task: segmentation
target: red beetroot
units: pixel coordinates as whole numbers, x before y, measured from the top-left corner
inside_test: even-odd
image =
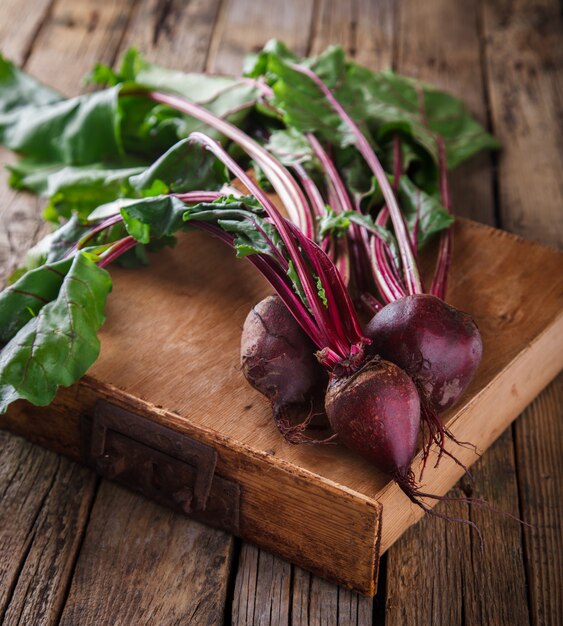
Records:
[[[325,399],[326,412],[333,429],[345,445],[364,456],[381,470],[403,483],[408,475],[410,465],[415,454],[420,425],[420,404],[417,390],[411,379],[397,365],[381,359],[374,359],[363,368],[347,377],[331,377]]]
[[[423,394],[430,410],[440,413],[452,406],[464,392],[472,379],[482,355],[482,341],[477,326],[471,317],[432,295],[418,294],[404,297],[388,304],[371,319],[366,328],[366,334],[372,341],[368,351],[396,364],[409,374]]]
[[[298,439],[296,430],[289,427],[289,418],[292,413],[304,415],[311,412],[316,401],[326,386],[327,374],[315,357],[316,348],[277,295],[271,295],[259,302],[249,313],[245,321],[241,338],[241,363],[243,372],[249,383],[271,401],[274,416],[279,429],[289,441],[296,443]]]

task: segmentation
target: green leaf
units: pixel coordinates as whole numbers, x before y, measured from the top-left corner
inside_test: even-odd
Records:
[[[236,77],[198,73],[188,73],[171,69],[149,62],[136,49],[131,48],[125,54],[122,60],[120,71],[116,73],[104,71],[115,83],[132,83],[156,90],[160,89],[168,91],[173,91],[192,101],[201,103],[212,111],[219,115],[224,115],[226,111],[238,108],[246,102],[253,103],[258,95],[257,89],[253,83]],[[100,65],[96,67],[96,78],[103,78]]]
[[[287,274],[291,281],[295,292],[299,297],[304,305],[310,310],[309,304],[301,282],[294,265],[292,261],[289,259]]]
[[[322,282],[319,276],[315,276],[317,292],[319,297],[322,302],[324,307],[328,309],[328,302],[326,296],[326,292],[322,284]]]
[[[215,223],[225,231],[234,235],[234,246],[238,257],[243,257],[253,254],[260,254],[273,255],[272,243],[278,250],[282,249],[278,232],[273,225],[264,219],[262,209],[258,202],[252,197],[246,196],[239,198],[231,196],[210,203],[204,203],[185,207],[184,220],[188,222],[194,220]]]
[[[104,311],[107,296],[111,288],[111,279],[106,271],[98,267],[83,254],[78,254],[72,259],[53,265],[62,276],[56,273],[48,289],[34,280],[24,277],[13,286],[3,292],[3,306],[0,312],[0,327],[4,328],[9,320],[16,319],[19,329],[0,350],[0,415],[14,400],[25,399],[38,406],[45,406],[52,401],[59,386],[69,386],[78,380],[89,368],[98,356],[100,346],[97,334],[105,319]],[[47,303],[14,291],[25,280],[26,287],[33,288]],[[47,277],[47,265],[35,271]],[[23,319],[22,307],[30,320]],[[32,318],[27,306],[36,314]],[[37,311],[37,301],[43,305]]]
[[[66,275],[72,264],[72,260],[68,259],[60,262],[41,266],[26,273],[15,283],[0,292],[0,344],[6,344],[30,319],[29,309],[33,310],[35,316],[45,304],[56,298]]]
[[[209,151],[205,150],[198,144],[189,139],[185,139],[178,142],[149,167],[140,173],[130,177],[129,182],[132,189],[137,191],[151,189],[159,181],[165,184],[170,193],[181,193],[200,189],[211,190],[217,190],[229,181],[229,176],[225,167]]]
[[[50,235],[48,239],[48,249],[45,261],[51,263],[65,258],[79,240],[92,228],[92,224],[82,219],[78,215],[74,215],[68,221],[52,233]],[[91,243],[99,243],[96,239]]]
[[[455,220],[454,216],[448,213],[437,197],[428,194],[416,187],[412,181],[406,177],[402,177],[399,186],[399,198],[402,209],[406,217],[411,234],[417,224],[418,228],[418,247],[422,248],[436,234],[452,225]]]
[[[152,239],[157,239],[172,235],[184,226],[183,216],[186,210],[186,205],[176,197],[170,196],[159,196],[132,201],[121,207],[120,211],[129,234],[141,243],[147,244]]]
[[[312,68],[331,89],[336,97],[376,147],[398,131],[406,141],[412,141],[437,163],[436,133],[445,139],[448,165],[454,167],[481,149],[497,148],[498,144],[471,115],[463,102],[424,83],[388,71],[374,72],[346,59],[341,47],[331,47],[317,57],[298,61]],[[250,67],[251,75],[263,74],[274,90],[273,105],[279,110],[283,120],[288,127],[301,132],[313,132],[322,140],[330,142],[335,147],[344,148],[354,142],[348,128],[335,113],[318,87],[306,76],[294,70],[291,65],[296,59],[271,42]]]
[[[238,125],[242,125],[250,112],[254,107],[259,96],[259,92],[252,81],[234,77],[182,72],[165,68],[147,61],[135,49],[131,49],[124,55],[119,73],[111,73],[98,67],[95,71],[95,77],[103,79],[105,74],[109,79],[109,84],[124,83],[140,86],[155,90],[171,91],[200,104],[217,115],[226,118]],[[125,97],[120,102],[122,114],[122,131],[127,152],[152,156],[166,149],[181,138],[185,138],[192,132],[199,130],[218,139],[223,139],[217,132],[198,121],[162,105],[157,105],[140,97]]]
[[[397,131],[413,138],[437,162],[436,134],[442,136],[445,142],[448,165],[451,169],[482,149],[495,149],[499,147],[498,143],[471,115],[465,104],[460,100],[425,83],[388,71],[375,73],[354,63],[349,63],[347,71],[347,83],[361,103],[362,114],[376,133],[376,139],[381,140]]]
[[[56,167],[37,166],[24,160],[11,167],[13,186],[27,189],[51,198],[48,210],[57,222],[60,217],[70,218],[71,212],[85,218],[97,207],[121,197],[131,196],[148,197],[170,192],[179,193],[198,189],[219,190],[229,179],[226,169],[213,155],[194,142],[186,139],[178,142],[151,165],[114,168],[101,164],[77,167],[72,166]]]
[[[310,161],[313,157],[312,149],[304,134],[296,129],[292,127],[287,129],[273,131],[270,135],[266,148],[271,152],[286,166],[292,166],[296,164]]]
[[[31,160],[44,165],[55,164],[82,165],[100,162],[109,162],[118,160],[124,155],[118,123],[118,86],[110,89],[42,105],[29,104],[0,116],[0,142]]]
[[[145,166],[128,166],[121,168],[108,167],[104,164],[94,164],[86,166],[54,166],[48,167],[31,164],[24,160],[8,167],[12,173],[10,184],[19,189],[26,189],[44,197],[49,197],[50,201],[45,213],[45,218],[58,223],[60,217],[69,218],[73,212],[84,218],[96,207],[126,194],[130,191],[129,178],[145,171]]]
[[[345,211],[337,213],[328,207],[326,214],[320,219],[318,224],[319,234],[321,238],[327,235],[343,236],[348,230],[351,224],[354,223],[365,228],[371,232],[377,234],[388,243],[391,245],[396,245],[395,240],[390,231],[376,224],[371,216],[354,211]]]
[[[333,235],[337,237],[343,236],[347,233],[351,223],[349,215],[352,211],[348,211],[337,213],[329,207],[326,207],[326,213],[318,220],[318,232],[321,239],[328,235]]]
[[[62,96],[55,91],[36,80],[32,77],[18,69],[15,65],[0,55],[0,127],[7,114],[16,112],[17,110],[30,105],[40,106],[54,103],[58,101],[62,100]]]

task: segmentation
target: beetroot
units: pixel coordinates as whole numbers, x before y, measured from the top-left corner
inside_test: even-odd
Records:
[[[417,294],[404,297],[388,304],[371,319],[366,328],[366,334],[372,341],[368,351],[396,364],[407,372],[415,382],[428,404],[428,408],[439,413],[451,407],[462,395],[471,381],[482,356],[482,342],[477,326],[471,317],[432,295]]]
[[[381,359],[374,359],[363,368],[347,377],[332,376],[326,393],[325,406],[328,418],[333,429],[345,445],[365,457],[381,470],[402,483],[408,474],[411,462],[415,454],[420,425],[420,404],[417,389],[409,377],[397,365]]]
[[[336,435],[347,445],[366,457],[395,480],[406,495],[426,511],[430,511],[422,499],[428,495],[420,491],[410,467],[415,451],[419,432],[430,424],[430,435],[424,447],[425,460],[432,443],[438,443],[443,453],[443,432],[438,419],[428,420],[424,401],[414,381],[399,366],[370,356],[365,352],[371,342],[365,334],[341,274],[323,249],[283,216],[264,192],[218,143],[198,132],[190,136],[218,157],[253,195],[253,199],[230,197],[221,202],[203,203],[187,210],[182,217],[194,227],[214,235],[239,252],[261,272],[275,290],[288,312],[262,315],[259,307],[251,313],[245,325],[242,349],[243,369],[251,383],[271,399],[278,427],[288,439],[288,433],[280,418],[287,409],[302,402],[311,388],[315,388],[318,370],[313,355],[331,375],[330,387],[325,397],[325,409]],[[405,273],[405,281],[411,293],[420,293],[422,284],[406,227],[391,190],[383,194],[396,204],[388,213],[402,223],[395,229]],[[370,152],[375,174],[383,188],[389,183],[374,153]],[[363,137],[360,144],[363,155],[372,149]],[[308,336],[312,344],[303,343],[300,329]],[[266,310],[274,305],[267,299]]]
[[[241,340],[241,360],[242,370],[248,382],[271,401],[274,416],[279,429],[290,442],[295,443],[296,432],[288,427],[290,415],[294,413],[303,415],[311,412],[327,384],[327,374],[314,356],[315,346],[296,321],[278,295],[271,295],[259,302],[249,313],[244,324]]]

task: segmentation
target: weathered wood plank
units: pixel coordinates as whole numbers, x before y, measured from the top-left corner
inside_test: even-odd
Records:
[[[1,432],[0,439],[1,456],[0,461],[0,622],[7,624],[56,624],[64,601],[67,583],[82,536],[95,489],[95,476],[89,471],[20,439]]]
[[[397,625],[440,624],[462,624],[462,611],[463,601],[461,580],[463,564],[469,557],[460,550],[460,545],[468,545],[468,532],[465,526],[455,523],[447,524],[441,519],[429,517],[407,531],[398,543],[387,552],[386,589],[386,605],[385,624],[393,626]],[[467,508],[458,503],[451,503],[446,512],[453,517],[467,519]],[[449,493],[454,496],[461,494],[458,488]],[[445,507],[438,509],[443,512]]]
[[[563,245],[563,223],[561,212],[563,193],[563,154],[561,150],[561,93],[563,89],[563,47],[560,40],[563,27],[560,4],[555,0],[485,0],[483,14],[483,26],[492,120],[495,132],[503,145],[499,161],[498,181],[502,227],[546,244]]]
[[[211,529],[167,510],[114,484],[103,482],[98,492],[61,621],[62,625],[137,624],[222,624],[232,542],[224,532]]]
[[[0,509],[0,612],[6,624],[55,624],[58,620],[95,491],[96,479],[93,473],[25,442],[2,433],[2,448],[1,467],[5,471]],[[10,4],[2,9],[17,10],[24,20],[17,37],[7,38],[7,51],[17,61],[27,60],[26,69],[65,93],[76,93],[80,88],[80,79],[99,58],[111,60],[125,25],[129,2],[116,5],[61,0],[47,11],[47,4],[34,2]],[[8,189],[6,172],[2,171],[0,183],[0,281],[4,281],[18,263],[26,250],[49,228],[40,219],[41,201]],[[10,159],[3,151],[3,161]]]
[[[283,2],[271,2],[266,6],[253,0],[230,0],[226,2],[218,21],[209,56],[208,69],[214,72],[223,73],[240,74],[244,55],[260,49],[271,38],[279,38],[298,54],[306,54],[314,5],[313,0],[290,0]]]
[[[503,145],[498,165],[500,213],[503,227],[544,243],[563,244],[561,209],[563,198],[560,105],[563,71],[563,49],[560,44],[562,21],[559,4],[553,0],[485,2],[482,21],[493,126]],[[531,620],[533,624],[557,623],[562,613],[561,593],[563,574],[561,560],[550,556],[562,553],[561,533],[563,514],[559,503],[563,478],[561,416],[563,393],[561,379],[538,398],[514,426],[522,517],[537,526],[536,530],[524,529],[524,539]]]
[[[122,51],[131,46],[137,47],[149,59],[164,66],[187,71],[200,71],[204,69],[209,51],[210,41],[220,7],[220,0],[191,0],[187,2],[180,0],[142,0],[135,8],[126,34],[121,46]]]
[[[245,0],[230,0],[223,10],[213,42],[207,68],[215,72],[240,73],[244,56],[250,52],[258,50],[272,37],[278,37],[302,55],[308,50],[314,3],[310,0],[303,2],[270,3],[266,12],[261,4]],[[293,567],[281,559],[253,546],[243,544],[237,572],[232,605],[232,625],[243,626],[270,624],[288,624],[292,601],[290,586]],[[271,588],[274,581],[281,585],[280,590]]]
[[[232,624],[243,626],[258,625],[284,626],[289,624],[289,609],[291,605],[291,587],[292,567],[289,563],[254,546],[245,543],[241,548],[241,552],[235,585],[232,609]]]
[[[55,0],[39,0],[35,2],[22,2],[22,0],[2,0],[2,19],[0,23],[0,52],[7,58],[21,66],[25,61],[34,43],[35,37],[48,17],[50,9]]]
[[[522,624],[527,622],[527,607],[520,530],[517,525],[483,509],[471,510],[459,503],[439,507],[441,512],[477,523],[485,538],[483,553],[475,535],[455,529],[444,521],[427,519],[414,528],[389,552],[387,568],[388,624],[415,624],[421,621],[438,624],[465,623],[507,623]],[[398,40],[396,70],[433,83],[464,99],[472,112],[484,124],[488,123],[482,76],[477,7],[474,2],[438,0],[430,3],[403,0],[399,5]],[[502,510],[518,515],[518,496],[511,434],[507,432],[472,470],[477,494]],[[485,154],[460,167],[451,177],[454,212],[488,223],[494,223],[493,185],[490,156]],[[440,556],[427,568],[429,554]],[[414,595],[422,601],[414,605],[408,600]],[[451,496],[464,496],[463,492],[456,488]],[[502,534],[503,543],[493,539]]]
[[[366,626],[373,623],[373,600],[335,585],[309,574],[297,566],[294,573],[292,607],[292,626],[328,626],[335,624],[342,626]]]
[[[58,0],[52,10],[48,20],[38,35],[34,44],[34,50],[28,61],[26,68],[30,73],[66,95],[76,95],[81,88],[83,78],[96,62],[112,63],[128,22],[129,16],[135,0],[116,2],[112,0]]]
[[[535,528],[524,528],[528,587],[530,598],[530,612],[533,625],[556,624],[563,614],[563,567],[560,556],[563,552],[563,526],[561,501],[563,478],[563,456],[562,452],[563,430],[563,376],[559,378],[538,397],[523,414],[515,426],[516,454],[518,469],[522,517]]]
[[[514,520],[475,505],[469,509],[461,503],[449,503],[440,506],[439,511],[450,516],[472,521],[478,526],[483,537],[482,547],[476,532],[458,524],[432,518],[426,519],[411,529],[388,551],[387,566],[387,604],[386,625],[427,623],[438,624],[528,624],[528,613],[519,525]],[[463,497],[467,495],[485,500],[500,511],[519,516],[517,486],[514,477],[514,464],[511,432],[507,431],[472,469],[473,483],[466,478],[462,480],[463,489],[457,488],[450,492],[450,497]]]

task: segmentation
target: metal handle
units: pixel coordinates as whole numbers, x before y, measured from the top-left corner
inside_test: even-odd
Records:
[[[216,475],[217,453],[213,447],[192,439],[186,435],[103,400],[96,402],[92,417],[82,417],[82,450],[83,460],[105,478],[113,480],[162,504],[208,523],[236,533],[239,529],[239,512],[241,489],[237,483]]]

